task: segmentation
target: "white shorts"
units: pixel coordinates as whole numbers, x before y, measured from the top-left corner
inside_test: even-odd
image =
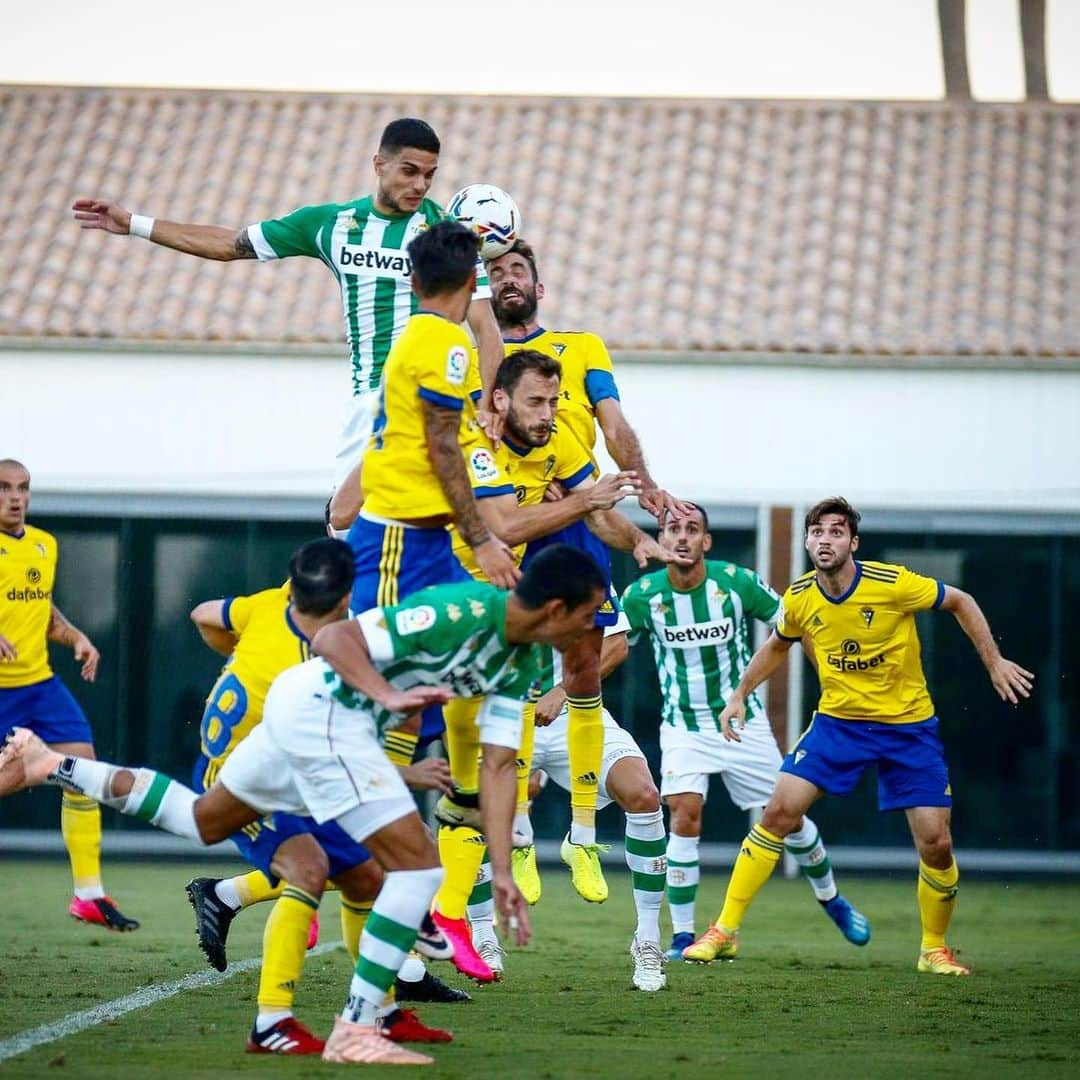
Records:
[[[760,715],[741,730],[742,742],[727,742],[719,730],[704,730],[696,732],[662,723],[660,730],[661,762],[661,797],[695,792],[706,799],[710,774],[721,774],[733,804],[744,810],[765,805],[772,795],[782,758],[774,736],[766,718]]]
[[[557,785],[570,792],[571,780],[568,741],[568,714],[565,708],[549,726],[536,728],[532,768],[543,770]],[[607,780],[611,769],[617,761],[627,757],[636,757],[645,762],[644,755],[629,732],[619,726],[605,708],[602,713],[604,735],[597,801],[597,810],[602,809],[614,801],[607,793]]]
[[[415,809],[415,805],[396,767],[387,758],[379,742],[374,719],[365,710],[346,707],[326,693],[324,661],[313,660],[284,671],[272,684],[265,703],[263,721],[233,750],[218,776],[225,789],[262,814],[277,810],[313,817],[320,824],[358,809],[363,813],[350,815],[350,835],[358,840]]]
[[[344,421],[335,458],[333,482],[333,490],[337,489],[356,465],[361,461],[371,436],[378,412],[381,390],[368,390],[354,396]]]

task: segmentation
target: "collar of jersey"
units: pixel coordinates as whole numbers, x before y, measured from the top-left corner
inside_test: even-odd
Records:
[[[507,337],[503,338],[504,343],[519,344],[530,341],[543,334],[546,333],[546,329],[542,327],[538,327],[538,329],[527,335],[519,338]]]
[[[290,602],[285,611],[285,616],[287,624],[293,633],[304,642],[310,645],[310,641],[306,636],[299,628],[294,621],[292,615],[292,605]]]
[[[449,321],[445,316],[437,312],[421,308],[414,314],[419,315],[426,315]]]
[[[0,529],[0,535],[5,535],[10,537],[13,539],[23,539],[26,535],[25,525],[20,533],[13,533],[6,530]]]
[[[821,587],[820,582],[815,575],[815,584],[822,596],[831,603],[836,604],[840,604],[850,597],[855,590],[862,576],[862,566],[859,561],[853,560],[855,563],[855,575],[849,588],[839,597],[833,597],[826,593]]]
[[[676,586],[670,575],[666,574],[669,585],[673,591],[683,595],[690,595],[705,584],[709,580],[708,573],[708,568],[706,563],[706,573],[704,579],[695,586],[689,589],[683,589]]]
[[[520,447],[516,445],[504,434],[501,439],[504,445],[517,456],[523,457],[528,455],[533,447]]]

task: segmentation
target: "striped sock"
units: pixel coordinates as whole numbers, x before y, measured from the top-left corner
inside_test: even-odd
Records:
[[[737,931],[749,906],[757,892],[763,887],[775,868],[783,850],[783,839],[757,824],[751,829],[744,840],[732,870],[722,911],[716,922],[719,927],[729,933]]]
[[[637,913],[636,937],[640,941],[651,941],[659,943],[659,917],[664,893],[666,868],[665,835],[662,810],[658,810],[644,813],[626,813],[626,832],[625,837],[626,861],[631,873],[634,901]]]
[[[348,1000],[341,1015],[346,1021],[372,1026],[380,1008],[416,938],[418,929],[429,908],[443,876],[441,866],[422,870],[388,872],[361,937],[360,953],[351,982]]]
[[[274,904],[264,928],[262,961],[257,999],[260,1011],[292,1010],[296,988],[302,975],[310,926],[318,911],[320,898],[294,885],[286,884],[279,899]]]
[[[834,898],[838,892],[827,851],[821,841],[819,831],[812,820],[804,816],[802,828],[784,837],[784,846],[793,857],[809,883],[817,900],[824,903]]]
[[[272,885],[267,877],[262,871],[256,870],[218,883],[215,890],[219,898],[234,908],[245,908],[256,903],[278,898],[284,890],[285,883],[279,880],[278,885]],[[234,894],[228,890],[231,885],[238,903],[231,903]]]
[[[494,905],[492,889],[492,871],[486,847],[473,890],[468,900],[467,915],[471,925],[474,944],[481,940],[497,940],[494,928]]]
[[[699,850],[699,836],[682,836],[671,832],[668,840],[667,859],[666,891],[672,924],[672,933],[694,933],[696,895],[700,879]]]
[[[600,694],[587,697],[568,696],[568,743],[571,783],[571,806],[572,818],[570,837],[572,843],[581,845],[596,844],[596,830],[595,823],[599,776],[602,761],[603,735],[602,701]]]

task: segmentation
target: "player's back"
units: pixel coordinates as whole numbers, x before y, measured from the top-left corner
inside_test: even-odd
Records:
[[[52,674],[47,650],[47,632],[51,617],[58,550],[57,541],[49,532],[26,524],[20,538],[0,531],[0,633],[16,648],[17,658],[0,663],[0,688],[21,687],[45,680]]]
[[[422,312],[413,316],[388,355],[381,389],[380,408],[364,462],[363,482],[366,513],[399,521],[449,516],[451,507],[434,472],[429,455],[422,402],[463,412],[470,343],[464,328],[438,315]]]
[[[281,672],[310,658],[310,643],[297,626],[291,610],[288,583],[280,587],[226,600],[224,607],[224,620],[227,628],[238,636],[237,643],[208,697],[201,726],[201,756],[194,773],[208,787],[217,770],[234,748],[262,719],[264,704],[270,685]]]

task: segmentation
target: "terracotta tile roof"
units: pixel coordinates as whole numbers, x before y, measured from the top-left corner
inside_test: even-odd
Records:
[[[831,103],[371,96],[29,87],[0,87],[0,335],[172,340],[337,343],[344,337],[337,292],[324,267],[304,259],[268,267],[219,265],[160,250],[141,242],[79,231],[67,218],[74,197],[106,194],[145,214],[238,227],[307,203],[348,200],[370,190],[371,156],[384,123],[399,115],[423,115],[439,130],[445,150],[434,196],[444,198],[464,182],[483,180],[501,184],[518,200],[548,288],[546,325],[596,329],[615,347],[626,349],[1080,355],[1080,108],[1051,104]]]

